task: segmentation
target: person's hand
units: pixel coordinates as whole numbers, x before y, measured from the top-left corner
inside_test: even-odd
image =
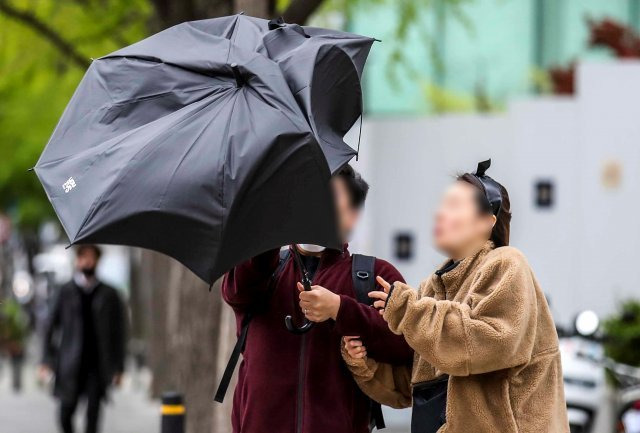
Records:
[[[113,376],[112,382],[114,386],[119,387],[122,383],[122,377],[123,377],[122,373],[118,373]]]
[[[299,298],[300,300],[299,305],[307,319],[314,322],[322,322],[331,319],[336,319],[340,306],[340,296],[321,286],[313,285],[310,291],[305,291],[302,284],[298,281],[297,286],[300,291]]]
[[[379,311],[380,315],[384,314],[386,304],[391,286],[387,281],[382,278],[383,277],[377,276],[376,280],[381,287],[382,287],[383,291],[372,291],[367,295],[371,298],[376,299],[373,304],[373,307]]]
[[[49,366],[45,365],[46,364],[41,364],[38,368],[37,375],[39,384],[45,384],[50,381],[53,375],[53,373]]]
[[[354,359],[362,359],[366,357],[367,353],[366,348],[363,343],[359,336],[344,336],[343,339],[345,347],[350,357]]]

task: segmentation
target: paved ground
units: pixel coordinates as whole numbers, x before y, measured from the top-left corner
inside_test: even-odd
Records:
[[[29,367],[24,372],[24,390],[16,395],[11,389],[8,374],[8,365],[2,364],[0,372],[0,432],[5,433],[53,433],[57,432],[56,405],[49,392],[36,384],[34,367]],[[108,433],[160,433],[159,403],[147,399],[143,384],[135,385],[130,376],[121,389],[113,393],[112,402],[106,405],[103,417],[103,432]],[[78,411],[79,418],[84,414],[81,406]],[[78,427],[83,420],[78,418]]]
[[[0,358],[0,433],[57,433],[56,404],[48,390],[37,384],[34,365],[26,366],[23,374],[23,392],[16,394],[11,390],[9,365]],[[160,404],[147,398],[147,392],[149,377],[144,373],[136,375],[130,373],[125,376],[123,386],[112,394],[112,401],[106,405],[103,415],[103,433],[160,433]],[[388,428],[381,431],[385,433],[409,433],[410,410],[397,411],[385,409],[385,417]],[[79,407],[77,425],[81,428],[84,412],[83,407]]]
[[[410,429],[410,421],[411,413],[410,409],[396,410],[388,408],[383,408],[384,415],[387,428],[381,431],[381,433],[409,433]]]
[[[24,392],[15,395],[10,389],[6,365],[5,364],[0,372],[0,432],[5,433],[53,433],[57,431],[56,412],[55,402],[45,390],[37,386],[33,377],[35,373],[32,367],[26,370],[24,376],[26,380]],[[160,433],[159,403],[148,399],[145,391],[134,386],[130,378],[121,389],[113,394],[113,401],[107,405],[103,418],[103,433]],[[408,419],[410,415],[408,411],[385,411],[385,416],[388,428],[381,432],[388,433],[409,433]],[[77,425],[81,427],[83,411],[79,407]]]

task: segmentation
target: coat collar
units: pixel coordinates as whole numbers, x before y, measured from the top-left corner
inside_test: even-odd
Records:
[[[323,268],[331,265],[335,263],[341,259],[350,257],[350,253],[348,249],[348,243],[344,243],[342,250],[328,248],[323,251],[320,256],[320,260]],[[289,248],[291,251],[294,245],[290,245]]]
[[[450,260],[446,261],[432,276],[434,283],[435,290],[448,293],[457,292],[460,286],[481,260],[491,251],[496,247],[492,241],[487,241],[478,252],[455,263]]]

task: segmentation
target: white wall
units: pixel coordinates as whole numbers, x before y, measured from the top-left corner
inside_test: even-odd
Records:
[[[576,310],[575,298],[581,293],[576,290],[576,278],[580,271],[578,249],[582,230],[579,225],[580,205],[579,156],[580,152],[576,102],[568,98],[545,98],[531,101],[523,101],[513,104],[507,116],[513,127],[511,142],[513,157],[509,169],[510,175],[505,184],[511,194],[512,208],[512,235],[511,244],[522,250],[527,256],[560,322],[570,322]],[[553,207],[540,209],[535,204],[534,184],[539,180],[551,180],[555,186]],[[586,306],[576,306],[580,310]]]
[[[578,77],[580,135],[581,147],[579,164],[580,174],[581,213],[578,220],[584,233],[580,238],[581,242],[579,251],[582,268],[576,277],[581,296],[580,302],[598,310],[609,311],[620,300],[633,295],[640,298],[640,272],[638,248],[640,244],[640,223],[638,218],[640,193],[640,62],[622,62],[615,65],[599,64],[586,65],[580,68]],[[622,169],[622,178],[620,187],[616,189],[605,188],[600,180],[605,161],[613,161],[619,163]]]
[[[506,185],[511,195],[513,213],[512,244],[525,252],[550,299],[558,321],[568,323],[579,310],[590,308],[601,314],[611,313],[619,300],[640,294],[640,273],[635,246],[640,243],[640,224],[636,222],[640,192],[640,123],[635,119],[640,111],[640,63],[636,63],[582,65],[579,69],[578,98],[543,98],[514,102],[505,113],[490,116],[474,115],[416,118],[368,118],[364,124],[360,161],[354,164],[363,172],[372,187],[362,227],[355,235],[354,249],[392,260],[411,284],[416,284],[434,270],[443,259],[431,246],[432,217],[441,193],[457,172],[474,170],[477,162],[492,157],[491,175]],[[393,237],[399,231],[413,232],[416,242],[415,255],[412,261],[403,262],[393,258]],[[538,209],[534,204],[534,185],[537,180],[552,180],[555,184],[555,206],[550,209]],[[623,169],[622,184],[617,188],[605,188],[601,182],[603,165],[608,160],[619,161]]]

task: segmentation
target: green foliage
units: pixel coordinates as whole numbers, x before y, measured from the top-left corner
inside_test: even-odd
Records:
[[[472,95],[461,94],[434,84],[434,83],[426,81],[422,83],[422,88],[426,99],[431,102],[435,113],[465,113],[474,111],[474,100]]]
[[[502,109],[500,105],[489,99],[484,88],[480,85],[476,86],[473,94],[457,92],[427,80],[421,79],[421,87],[426,99],[430,101],[432,106],[432,112],[436,114],[457,113],[466,113],[479,112],[484,113],[496,111]]]
[[[640,366],[640,301],[634,300],[630,300],[621,304],[619,312],[606,320],[603,324],[603,328],[605,336],[605,350],[607,355],[616,361],[622,363],[635,366]]]
[[[446,75],[445,66],[443,62],[442,43],[442,34],[447,21],[451,19],[460,24],[472,35],[474,31],[472,20],[465,10],[465,6],[474,3],[478,0],[324,0],[320,13],[335,11],[343,12],[347,20],[357,11],[385,4],[388,10],[394,10],[396,25],[389,37],[384,38],[385,45],[389,51],[386,63],[386,75],[393,86],[399,85],[401,75],[403,80],[424,81],[426,78],[423,72],[415,69],[410,59],[406,57],[406,43],[409,38],[417,38],[423,42],[427,56],[433,66],[436,78]],[[285,9],[291,0],[278,0],[277,6],[282,6],[281,10]],[[430,100],[433,104],[440,102]],[[433,92],[425,92],[426,96]]]
[[[538,93],[543,94],[551,94],[553,91],[553,84],[550,75],[548,71],[541,68],[534,68],[531,73],[531,81],[533,85],[534,90]]]
[[[0,13],[0,209],[10,210],[20,228],[32,227],[52,214],[52,210],[34,174],[26,171],[34,166],[56,123],[84,73],[83,69],[66,55],[48,39],[20,20]],[[53,30],[89,62],[91,57],[98,57],[146,36],[146,26],[150,8],[146,0],[60,0],[16,1],[0,0],[19,12],[27,13]]]
[[[12,299],[0,303],[0,342],[4,345],[11,343],[16,345],[22,346],[28,335],[28,326],[27,319],[23,311],[21,305],[16,301]]]

